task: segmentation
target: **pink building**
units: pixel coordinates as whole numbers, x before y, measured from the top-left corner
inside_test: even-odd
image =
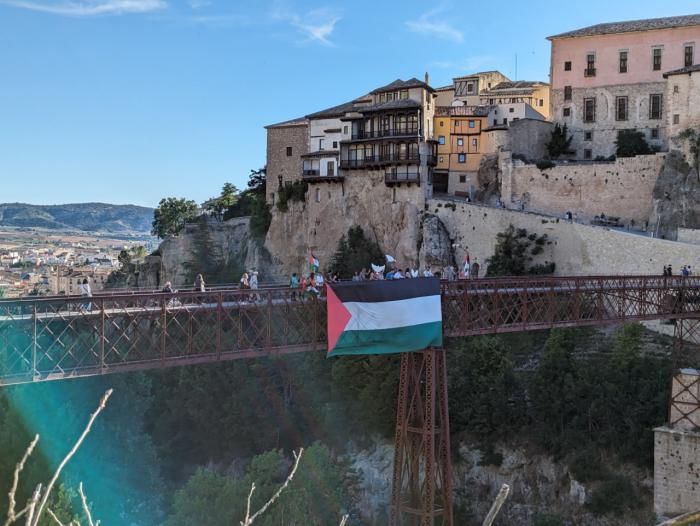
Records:
[[[696,47],[700,45],[700,14],[684,16],[600,24],[548,37],[551,42],[551,118],[562,124],[566,123],[574,138],[572,144],[578,159],[592,159],[609,156],[615,153],[615,142],[619,129],[635,129],[644,133],[649,144],[663,150],[668,147],[667,116],[669,111],[664,73],[693,65],[697,62]]]

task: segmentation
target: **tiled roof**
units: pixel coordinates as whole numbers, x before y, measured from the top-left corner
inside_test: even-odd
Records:
[[[382,87],[375,89],[370,93],[373,94],[389,91],[394,91],[402,89],[407,89],[417,87],[428,89],[430,91],[434,91],[434,89],[424,82],[419,80],[415,77],[405,81],[400,79],[398,79]]]
[[[700,25],[700,14],[694,14],[692,15],[625,21],[599,24],[547,37],[549,39],[585,37],[610,34],[675,28]]]
[[[697,64],[690,66],[670,71],[663,74],[663,77],[666,78],[672,75],[677,75],[691,73],[700,71],[700,64]]]
[[[449,91],[454,89],[454,84],[449,84],[451,85],[443,86],[444,87],[435,88],[435,91]]]
[[[307,115],[306,116],[307,119],[311,119],[330,118],[344,116],[346,112],[354,111],[355,101],[351,101],[332,107]]]
[[[548,84],[540,81],[505,81],[499,83],[492,87],[489,91],[500,90],[504,90],[526,88],[533,88],[541,86],[545,86]]]
[[[308,124],[307,120],[303,117],[297,118],[265,126],[265,129],[281,127],[287,127],[304,125]]]
[[[488,116],[493,106],[483,105],[477,106],[438,106],[435,108],[437,116],[469,116],[484,117]]]

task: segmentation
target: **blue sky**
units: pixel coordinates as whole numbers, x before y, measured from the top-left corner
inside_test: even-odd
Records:
[[[341,103],[397,78],[420,77],[428,70],[433,87],[448,84],[455,75],[496,68],[512,78],[518,53],[518,79],[547,80],[549,55],[548,35],[604,21],[688,14],[700,11],[697,1],[681,0],[663,3],[620,0],[573,2],[551,1],[494,3],[355,0],[351,2],[272,0],[0,0],[0,202],[21,201],[40,204],[93,201],[154,205],[164,196],[188,197],[200,202],[217,193],[225,181],[244,188],[249,170],[265,164],[265,133],[263,126]]]

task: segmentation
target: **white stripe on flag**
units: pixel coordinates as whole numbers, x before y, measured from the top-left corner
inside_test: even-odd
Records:
[[[342,303],[352,316],[345,329],[346,331],[355,330],[375,330],[397,328],[442,321],[441,312],[441,299],[439,295],[426,296],[400,300],[380,302],[348,302]]]

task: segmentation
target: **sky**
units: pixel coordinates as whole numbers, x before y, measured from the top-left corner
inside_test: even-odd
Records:
[[[351,2],[284,0],[0,0],[0,201],[51,204],[94,201],[155,206],[162,197],[184,197],[201,202],[218,193],[225,181],[244,189],[250,170],[265,166],[265,125],[305,115],[352,99],[398,78],[422,77],[427,70],[434,88],[449,84],[452,77],[478,71],[497,69],[512,78],[521,80],[548,80],[550,48],[545,36],[601,22],[700,13],[697,0],[674,0],[667,3],[635,0],[568,2],[545,0],[536,3],[506,0],[496,3],[355,0]]]

